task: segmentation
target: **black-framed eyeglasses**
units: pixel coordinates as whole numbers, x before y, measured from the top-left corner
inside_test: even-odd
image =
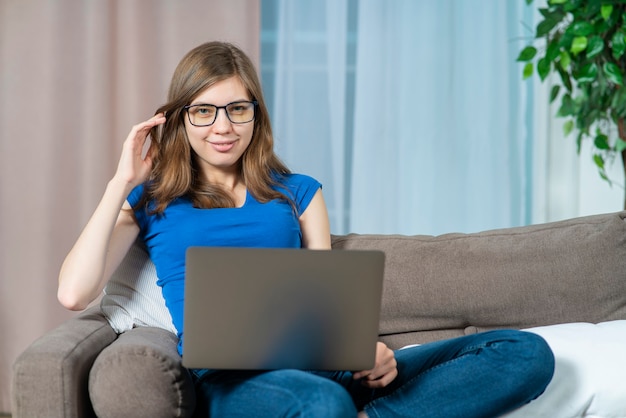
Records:
[[[238,101],[232,102],[224,106],[217,106],[209,104],[204,104],[188,105],[183,108],[187,111],[189,121],[192,125],[200,127],[209,126],[215,123],[219,110],[223,108],[230,122],[237,124],[247,123],[253,121],[255,117],[255,111],[258,101]]]

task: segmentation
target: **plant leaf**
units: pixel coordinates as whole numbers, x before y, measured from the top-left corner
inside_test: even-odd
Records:
[[[600,155],[598,154],[594,154],[593,157],[593,159],[596,165],[599,169],[604,170],[605,166],[605,162],[604,158]]]
[[[544,36],[548,34],[560,21],[560,19],[556,19],[551,17],[549,17],[540,22],[537,26],[536,31],[536,38],[539,38]]]
[[[603,69],[605,74],[610,81],[615,84],[622,86],[623,84],[623,76],[618,65],[613,63],[608,62],[603,65]]]
[[[561,104],[561,106],[557,113],[557,116],[562,117],[571,116],[575,115],[574,114],[575,105],[574,102],[569,94],[567,94],[562,97]]]
[[[584,21],[574,23],[571,27],[571,32],[576,36],[585,37],[593,33],[594,31],[593,25],[591,23]]]
[[[579,83],[591,82],[597,79],[598,71],[598,66],[594,63],[589,63],[582,68],[574,77]]]
[[[587,38],[584,36],[578,36],[573,39],[572,44],[570,50],[574,55],[576,55],[585,50],[587,46],[588,42]]]
[[[545,18],[546,18],[554,20],[559,21],[566,17],[566,13],[560,8],[539,8],[538,10],[545,20]]]
[[[617,152],[621,152],[625,150],[626,150],[626,141],[625,141],[620,138],[618,138],[615,145],[615,151]]]
[[[560,47],[557,42],[553,41],[551,42],[550,42],[548,46],[545,54],[545,58],[552,62],[559,56],[560,52]]]
[[[574,121],[570,119],[566,122],[565,122],[563,126],[563,130],[564,136],[568,136],[572,131],[574,127]]]
[[[612,109],[614,113],[612,115],[614,121],[617,125],[619,119],[626,117],[626,89],[621,88],[615,90],[615,92],[610,99],[610,103],[609,105]]]
[[[609,141],[607,136],[603,134],[599,134],[595,137],[594,142],[594,144],[596,148],[603,150],[609,150],[610,148]]]
[[[599,36],[594,36],[589,39],[589,40],[587,48],[587,58],[591,59],[602,52],[604,48],[604,43],[603,39]]]
[[[611,40],[612,51],[613,57],[617,60],[623,55],[626,50],[626,41],[625,34],[622,30],[618,30],[613,36]]]
[[[605,4],[601,6],[601,14],[604,20],[607,21],[611,15],[613,10],[613,6],[609,4]]]
[[[577,16],[581,14],[580,10],[584,8],[581,5],[581,0],[565,0],[562,2],[563,6],[562,5],[563,9],[565,12],[574,12],[573,15]],[[592,0],[592,3],[597,2],[594,0]],[[586,1],[588,0],[583,0]]]
[[[560,65],[563,70],[567,70],[570,65],[571,61],[571,57],[567,51],[563,50],[560,53]]]
[[[555,102],[554,101],[558,96],[558,94],[560,90],[560,85],[556,84],[558,85],[554,85],[551,90],[549,102],[551,103]]]
[[[532,75],[534,71],[534,67],[532,62],[529,62],[525,64],[523,70],[523,80],[525,80],[532,76]]]
[[[532,60],[535,56],[537,52],[536,48],[532,46],[526,46],[520,53],[516,61],[525,62]]]
[[[603,34],[603,37],[606,37],[605,33],[615,28],[615,23],[614,21],[610,19],[609,21],[601,20],[596,21],[594,25],[594,33],[597,34]]]
[[[540,77],[541,81],[544,81],[547,76],[549,75],[550,69],[550,62],[544,57],[537,62],[537,71]]]
[[[572,91],[572,84],[570,78],[569,73],[560,67],[556,68],[566,89],[570,92]]]
[[[549,3],[552,4],[562,4],[566,3],[566,0],[550,0]]]

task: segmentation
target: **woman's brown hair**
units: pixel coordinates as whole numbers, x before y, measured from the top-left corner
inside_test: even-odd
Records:
[[[255,110],[254,129],[251,141],[240,161],[240,173],[249,193],[258,201],[265,202],[275,199],[283,199],[294,205],[289,198],[273,188],[281,176],[290,172],[273,151],[273,138],[269,115],[264,101],[260,82],[254,65],[244,52],[232,44],[221,42],[207,42],[188,52],[178,65],[173,75],[169,90],[167,103],[159,108],[155,113],[164,113],[167,119],[163,126],[153,128],[151,132],[152,143],[150,151],[153,158],[153,168],[143,196],[138,206],[150,203],[151,213],[161,214],[174,199],[184,196],[190,199],[195,207],[203,208],[234,207],[235,203],[231,196],[219,186],[207,182],[200,174],[197,156],[191,147],[187,138],[184,121],[186,105],[190,104],[201,92],[216,83],[234,76],[238,77],[246,88],[252,100],[258,103]]]

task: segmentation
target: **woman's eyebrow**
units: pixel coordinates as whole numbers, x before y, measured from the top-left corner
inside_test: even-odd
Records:
[[[203,101],[195,102],[195,101],[191,103],[190,106],[199,105],[208,105],[217,106],[216,104]],[[224,106],[234,103],[244,102],[248,102],[252,100],[243,98],[241,99],[237,99],[224,104]]]

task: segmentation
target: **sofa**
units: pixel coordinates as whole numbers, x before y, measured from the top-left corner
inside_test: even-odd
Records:
[[[378,249],[386,253],[383,299],[379,329],[380,339],[393,349],[494,329],[513,328],[538,333],[546,339],[556,354],[555,376],[543,396],[506,416],[510,418],[529,417],[626,417],[626,237],[626,212],[589,216],[549,223],[466,234],[454,233],[437,236],[368,235],[352,234],[331,237],[334,250]],[[143,250],[136,245],[111,281],[100,304],[78,314],[32,343],[14,363],[12,384],[13,416],[17,418],[52,417],[193,417],[195,397],[189,374],[182,366],[176,350],[177,340],[166,317],[158,317],[163,310],[163,301],[156,287],[154,267]]]

